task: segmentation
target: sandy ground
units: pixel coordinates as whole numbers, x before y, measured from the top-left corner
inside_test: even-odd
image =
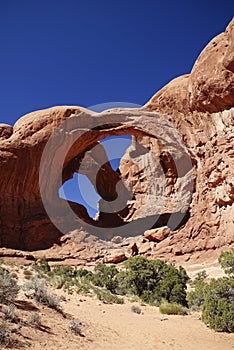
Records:
[[[92,299],[86,299],[86,301],[80,302],[76,306],[73,302],[66,305],[67,312],[71,313],[77,310],[77,316],[87,325],[84,330],[88,338],[92,339],[92,342],[84,344],[83,349],[97,350],[106,349],[140,350],[144,349],[151,350],[177,349],[200,350],[205,350],[209,349],[216,350],[225,350],[234,349],[234,334],[224,334],[216,333],[207,328],[199,319],[199,315],[195,314],[187,316],[169,316],[161,315],[157,307],[141,306],[142,314],[133,313],[131,310],[132,303],[128,302],[124,305],[104,305]]]
[[[42,324],[39,328],[24,324],[18,334],[18,339],[29,344],[24,348],[32,350],[76,350],[78,349],[87,350],[167,350],[171,349],[178,350],[234,350],[234,334],[220,333],[216,333],[205,326],[200,319],[200,313],[195,313],[185,316],[170,316],[160,314],[158,308],[144,305],[126,300],[123,305],[119,305],[115,304],[111,305],[104,304],[93,297],[88,297],[80,295],[69,295],[61,290],[53,290],[50,292],[59,296],[63,295],[67,299],[61,302],[66,317],[55,311],[48,308],[37,305],[33,300],[27,299],[22,290],[16,304],[21,320],[25,321],[31,313],[36,311],[42,316]],[[81,329],[84,336],[75,335],[70,332],[67,324],[73,319],[79,321],[82,325]],[[133,313],[131,309],[132,305],[140,306],[142,313],[140,314]],[[20,276],[19,281],[22,281],[22,270],[19,271]],[[210,271],[215,272],[214,266]],[[192,268],[191,273],[196,271]]]
[[[131,310],[132,303],[128,302],[123,305],[109,305],[103,304],[96,300],[91,298],[73,296],[62,304],[65,310],[70,316],[65,319],[55,311],[44,308],[39,312],[42,316],[43,325],[40,330],[33,327],[25,327],[21,332],[31,345],[27,348],[34,350],[39,350],[43,349],[50,350],[75,350],[79,349],[88,350],[166,350],[172,349],[177,350],[234,350],[234,334],[217,333],[207,328],[199,318],[199,314],[195,314],[186,316],[175,316],[161,315],[156,307],[144,306],[140,306],[142,314],[133,313]],[[83,323],[82,330],[84,337],[76,336],[69,332],[67,325],[71,316]],[[26,307],[33,306],[29,302]],[[135,302],[134,305],[140,305]]]

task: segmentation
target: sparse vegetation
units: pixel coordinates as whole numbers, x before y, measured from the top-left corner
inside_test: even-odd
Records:
[[[43,274],[47,271],[47,275],[52,286],[56,288],[64,288],[67,292],[71,294],[75,292],[84,294],[95,293],[100,301],[111,303],[123,303],[123,299],[118,297],[118,294],[130,297],[138,297],[143,302],[158,306],[163,298],[169,302],[175,302],[187,306],[186,295],[186,284],[189,279],[185,270],[181,267],[177,268],[172,264],[168,264],[160,260],[149,260],[141,256],[137,256],[128,259],[124,264],[124,269],[118,270],[115,265],[98,264],[95,268],[93,273],[85,269],[79,269],[69,266],[57,266],[52,270],[46,260],[39,262],[43,266]]]
[[[28,282],[26,283],[24,287],[26,296],[33,299],[37,302],[47,306],[60,312],[62,311],[61,307],[59,303],[59,298],[49,293],[42,280],[39,279],[35,277]]]
[[[206,271],[202,271],[198,273],[194,280],[190,282],[192,290],[186,294],[186,288],[189,278],[185,270],[181,267],[177,267],[172,264],[166,263],[161,260],[149,260],[141,256],[135,256],[125,261],[120,269],[115,265],[98,264],[92,272],[72,266],[57,266],[52,268],[44,258],[34,266],[34,271],[31,266],[23,267],[22,271],[18,268],[19,276],[25,278],[25,284],[23,288],[27,297],[34,300],[38,303],[46,306],[64,314],[60,304],[61,300],[70,301],[70,295],[66,299],[66,294],[59,297],[52,294],[49,288],[62,288],[69,294],[79,293],[85,295],[95,295],[97,299],[106,304],[123,304],[126,298],[135,303],[131,307],[132,313],[142,314],[141,305],[149,304],[159,306],[160,313],[170,315],[187,315],[189,306],[190,311],[200,310],[202,314],[202,321],[208,326],[216,331],[234,332],[234,287],[233,264],[233,250],[220,254],[219,262],[228,276],[217,279],[212,279],[208,284]],[[0,264],[0,303],[2,303],[0,311],[0,347],[10,347],[15,346],[24,333],[20,331],[22,327],[37,328],[42,331],[47,329],[46,320],[44,315],[45,324],[41,325],[40,304],[36,307],[30,300],[23,304],[21,298],[16,301],[20,288],[15,271],[15,266],[11,268],[5,264]],[[83,336],[81,323],[73,319],[67,326],[72,334]],[[17,308],[23,309],[22,315],[17,312]]]
[[[15,305],[11,304],[10,305],[6,305],[2,307],[2,311],[4,314],[4,319],[11,322],[17,322],[19,320],[19,316],[17,312],[16,313],[16,309]]]
[[[81,325],[78,321],[74,320],[73,320],[68,323],[68,327],[73,334],[83,336],[81,329]]]
[[[42,323],[42,320],[40,314],[37,312],[33,312],[29,317],[27,321],[27,323],[36,327],[40,327]]]
[[[184,307],[181,305],[177,303],[170,303],[165,301],[160,305],[159,309],[162,314],[173,315],[186,315],[188,312],[188,310]]]
[[[17,283],[17,280],[5,269],[1,267],[0,272],[0,303],[6,304],[11,303],[13,303],[17,296],[20,289],[20,288]]]
[[[52,286],[59,289],[62,288],[71,294],[74,292],[85,294],[89,294],[91,286],[90,285],[90,281],[92,274],[92,273],[84,269],[79,269],[69,266],[56,266],[49,274],[49,279]]]
[[[95,293],[99,300],[103,302],[103,303],[110,304],[116,303],[117,304],[122,304],[124,303],[124,299],[119,297],[118,296],[113,294],[108,290],[103,289],[99,288],[95,288],[93,289]]]
[[[133,305],[132,304],[131,310],[132,312],[137,314],[141,314],[141,308],[139,306]]]
[[[12,334],[6,321],[4,321],[0,320],[0,345],[7,348],[10,347],[12,347],[15,343],[16,345],[16,341]]]

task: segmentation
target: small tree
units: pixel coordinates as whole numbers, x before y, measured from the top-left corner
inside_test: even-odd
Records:
[[[97,286],[103,287],[107,288],[110,292],[115,293],[117,285],[117,281],[115,277],[118,273],[118,272],[117,268],[113,265],[98,264],[95,268],[94,270],[95,272],[92,276],[92,282]]]
[[[158,304],[163,298],[170,302],[176,302],[185,305],[187,304],[186,299],[186,284],[189,278],[185,270],[181,267],[177,268],[172,264],[168,264],[161,260],[149,260],[142,256],[130,257],[125,263],[124,261],[125,271],[120,272],[116,277],[118,284],[118,290],[123,294],[131,293],[140,297],[145,302],[154,304]]]
[[[230,251],[222,252],[220,255],[218,260],[221,266],[224,270],[226,274],[230,275],[234,275],[234,249],[233,247]]]
[[[194,289],[187,293],[187,299],[189,308],[197,310],[201,309],[204,302],[205,298],[206,289],[208,285],[205,281],[205,280],[208,276],[206,272],[203,270],[198,273],[195,278],[194,281],[191,282],[191,285]]]
[[[203,322],[209,326],[216,331],[227,332],[234,332],[234,278],[230,277],[222,277],[224,278],[212,279],[209,285],[207,286],[205,294],[205,298],[203,306],[202,317]]]

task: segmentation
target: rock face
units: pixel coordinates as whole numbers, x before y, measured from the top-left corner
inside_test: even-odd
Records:
[[[55,242],[65,249],[67,242],[63,235],[74,230],[83,235],[110,241],[115,237],[119,237],[117,244],[125,245],[123,238],[141,235],[146,231],[143,242],[132,242],[128,248],[119,250],[115,255],[113,251],[107,261],[123,261],[128,254],[145,253],[155,256],[191,254],[195,252],[218,248],[234,242],[234,85],[234,21],[232,21],[224,32],[211,41],[199,56],[190,74],[175,79],[154,95],[150,101],[141,109],[117,109],[96,113],[80,107],[56,107],[31,113],[19,119],[13,127],[0,123],[0,163],[1,171],[0,188],[1,192],[0,205],[0,245],[4,247],[26,250],[38,250],[53,247],[53,254],[56,249]],[[93,184],[101,198],[99,202],[99,213],[95,219],[90,218],[85,207],[80,204],[65,201],[59,198],[58,191],[61,185],[76,172],[86,175]],[[99,141],[105,137],[124,134],[131,134],[133,138],[132,144],[127,150],[121,161],[119,170],[115,172],[111,167],[104,149]],[[78,241],[79,254],[87,253],[87,248],[81,249]],[[69,251],[76,248],[69,239]]]
[[[176,79],[171,82],[160,91],[145,105],[144,109],[166,114],[184,141],[187,148],[196,160],[196,187],[191,204],[190,218],[185,226],[176,233],[157,245],[156,252],[160,254],[166,251],[177,255],[217,248],[234,242],[234,134],[234,30],[234,20],[232,20],[225,32],[213,39],[202,52],[198,58],[190,74]]]
[[[76,107],[56,107],[51,109],[32,113],[20,119],[14,126],[12,134],[1,141],[1,168],[4,175],[1,179],[0,187],[2,191],[1,202],[1,246],[27,250],[32,250],[49,248],[53,243],[59,243],[59,238],[64,234],[76,229],[84,230],[105,240],[110,240],[115,236],[136,236],[143,233],[147,229],[168,224],[175,229],[180,223],[180,216],[185,217],[191,200],[192,185],[195,177],[195,169],[187,150],[177,138],[177,134],[165,117],[154,112],[139,110],[110,110],[99,114]],[[154,160],[149,149],[137,143],[131,145],[132,159],[136,159],[136,167],[145,163],[145,170],[141,171],[141,176],[145,174],[147,181],[148,200],[140,202],[126,181],[122,181],[122,175],[112,169],[105,152],[99,140],[109,135],[131,134],[136,138],[145,138],[157,147]],[[62,184],[73,176],[75,171],[87,176],[101,197],[99,201],[99,213],[95,220],[89,217],[86,209],[83,205],[65,201],[57,195]],[[161,168],[167,169],[167,162],[173,164],[173,170],[164,174]],[[165,152],[173,152],[173,159],[164,156]],[[185,166],[182,172],[176,170],[182,162]],[[181,184],[181,179],[185,179],[186,187]],[[171,195],[168,200],[169,186]],[[153,180],[158,178],[157,183]],[[174,178],[172,183],[170,177]]]

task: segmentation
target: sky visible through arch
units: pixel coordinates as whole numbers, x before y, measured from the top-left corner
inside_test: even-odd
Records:
[[[59,193],[59,197],[75,202],[79,203],[85,206],[87,210],[90,217],[94,217],[98,211],[98,200],[102,198],[97,194],[92,183],[90,181],[85,175],[74,173],[73,178],[69,180],[60,188]],[[102,144],[105,149],[108,158],[113,169],[113,170],[117,170],[119,166],[120,161],[126,150],[130,146],[132,142],[132,137],[129,135],[123,135],[121,136],[107,137],[101,141]]]

